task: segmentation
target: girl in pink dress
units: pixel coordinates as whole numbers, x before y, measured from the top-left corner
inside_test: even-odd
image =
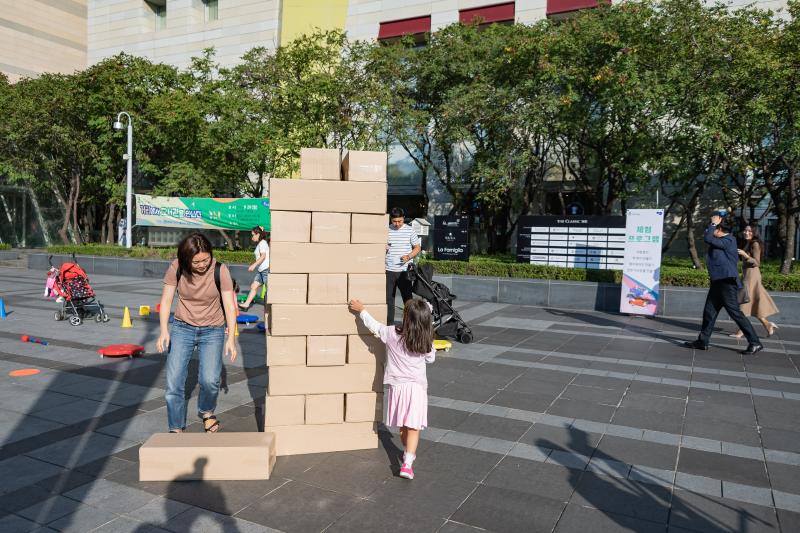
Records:
[[[420,431],[427,426],[427,412],[428,408],[426,366],[435,361],[435,350],[433,346],[434,334],[430,307],[424,300],[412,299],[405,303],[402,325],[398,327],[382,325],[370,315],[359,300],[351,300],[350,305],[351,310],[358,313],[367,328],[385,344],[387,355],[384,376],[384,384],[389,386],[387,413],[385,423],[388,427],[400,427],[400,435],[404,450],[403,463],[400,470],[400,476],[412,480],[414,476],[412,467],[417,449]]]

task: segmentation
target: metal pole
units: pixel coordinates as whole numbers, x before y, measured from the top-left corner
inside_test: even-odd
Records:
[[[126,202],[126,247],[130,249],[132,246],[132,176],[133,150],[133,133],[132,118],[128,114],[127,141],[127,179]]]

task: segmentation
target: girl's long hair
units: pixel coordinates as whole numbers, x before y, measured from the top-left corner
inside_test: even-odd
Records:
[[[267,241],[269,244],[269,236],[270,238],[269,232],[265,231],[262,226],[257,226],[252,228],[251,232],[258,235],[259,241],[259,242],[263,240]]]
[[[759,244],[759,253],[760,257],[756,258],[760,263],[763,259],[764,251],[764,244],[760,236],[760,233],[757,225],[749,224],[746,227],[750,227],[752,232],[752,237],[749,241],[745,239],[745,243],[744,250],[750,255],[752,255],[752,248],[754,244]]]
[[[402,325],[396,328],[398,334],[403,337],[404,344],[409,353],[422,354],[427,354],[432,350],[433,346],[434,334],[431,311],[426,302],[418,298],[414,298],[406,302],[404,307],[403,320]]]
[[[213,252],[211,244],[207,237],[201,233],[197,232],[193,232],[182,239],[178,245],[177,252],[178,264],[181,274],[191,280],[193,272],[192,267],[193,258],[199,253],[205,252],[210,254],[210,260],[213,260]]]

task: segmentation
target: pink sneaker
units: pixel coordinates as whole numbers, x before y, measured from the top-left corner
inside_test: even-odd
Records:
[[[399,474],[401,478],[402,477],[411,480],[414,478],[414,473],[412,467],[405,464],[404,463],[401,467]]]

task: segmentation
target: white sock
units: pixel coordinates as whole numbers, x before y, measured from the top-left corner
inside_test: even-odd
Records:
[[[403,463],[409,467],[411,467],[416,457],[416,455],[409,452],[405,452],[404,455],[404,459]]]

